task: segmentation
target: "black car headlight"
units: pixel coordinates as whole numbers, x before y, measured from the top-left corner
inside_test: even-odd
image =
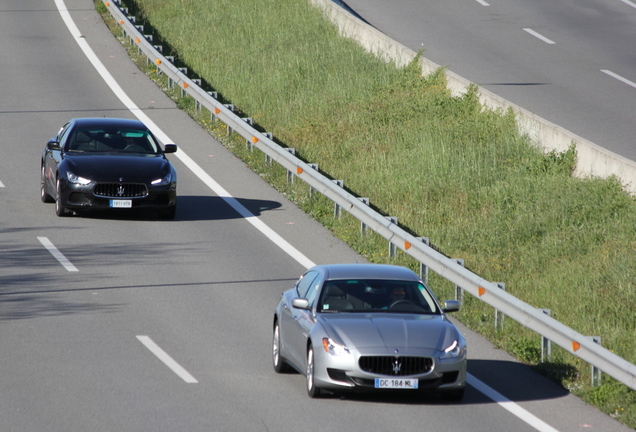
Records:
[[[448,359],[460,357],[463,353],[464,352],[464,348],[462,346],[459,341],[455,340],[451,345],[444,349],[442,355],[441,353],[440,359]]]
[[[86,186],[92,184],[93,182],[92,180],[82,177],[78,176],[75,174],[69,171],[68,173],[67,171],[67,178],[70,183]]]
[[[346,346],[335,343],[332,339],[326,337],[322,339],[322,341],[324,350],[328,353],[335,356],[346,355],[351,355],[350,351]]]
[[[152,181],[151,182],[152,185],[159,186],[168,185],[172,181],[172,177],[171,173],[169,173],[164,176],[160,178],[156,179]]]

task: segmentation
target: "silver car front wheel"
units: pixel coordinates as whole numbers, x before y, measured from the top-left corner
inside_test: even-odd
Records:
[[[290,366],[286,362],[280,355],[281,342],[280,341],[280,330],[278,322],[274,326],[273,338],[272,343],[272,357],[273,365],[275,372],[280,373],[290,372]]]
[[[321,389],[315,386],[314,377],[314,354],[313,347],[310,346],[307,353],[307,368],[306,372],[307,392],[310,398],[317,398],[321,396]]]

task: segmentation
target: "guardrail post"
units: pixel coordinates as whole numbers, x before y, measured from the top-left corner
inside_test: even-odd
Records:
[[[318,171],[319,167],[320,166],[316,163],[312,163],[308,164],[308,166],[316,171]],[[309,186],[309,194],[310,198],[312,197],[314,192],[314,188],[311,186]]]
[[[593,365],[591,367],[591,386],[593,387],[597,387],[601,385],[601,377],[602,373],[600,369]],[[595,343],[599,345],[601,345],[601,337],[599,336],[591,336],[590,339]]]
[[[462,288],[458,285],[456,285],[455,288],[455,300],[461,302],[459,303],[463,305],[463,301],[464,293]],[[453,259],[456,263],[463,267],[464,267],[465,264],[463,259]]]
[[[500,311],[496,309],[495,310],[495,330],[499,330],[503,329],[505,315]],[[496,282],[497,287],[503,290],[504,291],[506,291],[506,284],[501,282]]]
[[[542,336],[541,339],[541,363],[552,360],[551,359],[551,341],[544,336]],[[549,309],[541,309],[543,313],[547,315],[547,316],[551,316],[551,310]]]
[[[225,104],[224,106],[228,109],[233,112],[234,110],[234,105],[232,104]],[[229,125],[226,125],[227,133],[228,136],[232,134],[233,130],[232,129]]]
[[[396,251],[397,253],[396,246],[389,240],[388,250],[388,254],[389,258],[392,258],[396,256]],[[385,218],[389,220],[392,223],[396,225],[398,224],[398,218],[394,216],[385,216]]]
[[[429,267],[425,265],[426,264],[420,262],[420,278],[426,283],[424,284],[428,284]],[[430,246],[430,239],[427,237],[417,237],[416,239],[424,243],[425,245]]]
[[[341,215],[341,206],[338,204],[334,202],[334,217],[338,219],[340,219]],[[332,180],[335,184],[342,188],[344,187],[344,180]]]
[[[361,234],[362,236],[366,235],[368,226],[363,222],[361,220]],[[368,206],[370,205],[370,198],[366,197],[358,197],[359,200],[363,203]]]
[[[293,184],[294,180],[294,173],[291,171],[287,170],[287,182]],[[286,148],[284,149],[293,155],[295,155],[295,148]]]
[[[246,145],[249,151],[253,151],[253,143],[250,139],[246,139]],[[243,122],[244,121],[251,126],[253,126],[253,119],[250,117],[242,118]]]

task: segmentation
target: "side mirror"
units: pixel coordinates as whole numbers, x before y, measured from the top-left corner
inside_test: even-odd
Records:
[[[55,138],[48,140],[46,147],[51,150],[60,150],[60,144]]]
[[[164,153],[175,153],[177,150],[177,145],[175,144],[165,144]]]
[[[307,299],[301,298],[295,298],[293,299],[292,300],[292,306],[298,309],[308,310],[310,309],[309,302]]]
[[[459,301],[455,300],[447,300],[443,302],[443,311],[447,313],[454,312],[456,312],[460,310],[461,304]]]

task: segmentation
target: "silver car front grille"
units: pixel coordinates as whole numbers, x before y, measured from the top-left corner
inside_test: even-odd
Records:
[[[97,196],[116,199],[121,198],[125,198],[144,197],[148,195],[148,191],[145,184],[127,183],[99,183],[95,186],[94,193]]]
[[[359,365],[360,369],[366,372],[379,375],[396,376],[407,376],[424,374],[430,372],[433,366],[433,360],[428,357],[406,357],[384,356],[362,356],[359,360]]]

